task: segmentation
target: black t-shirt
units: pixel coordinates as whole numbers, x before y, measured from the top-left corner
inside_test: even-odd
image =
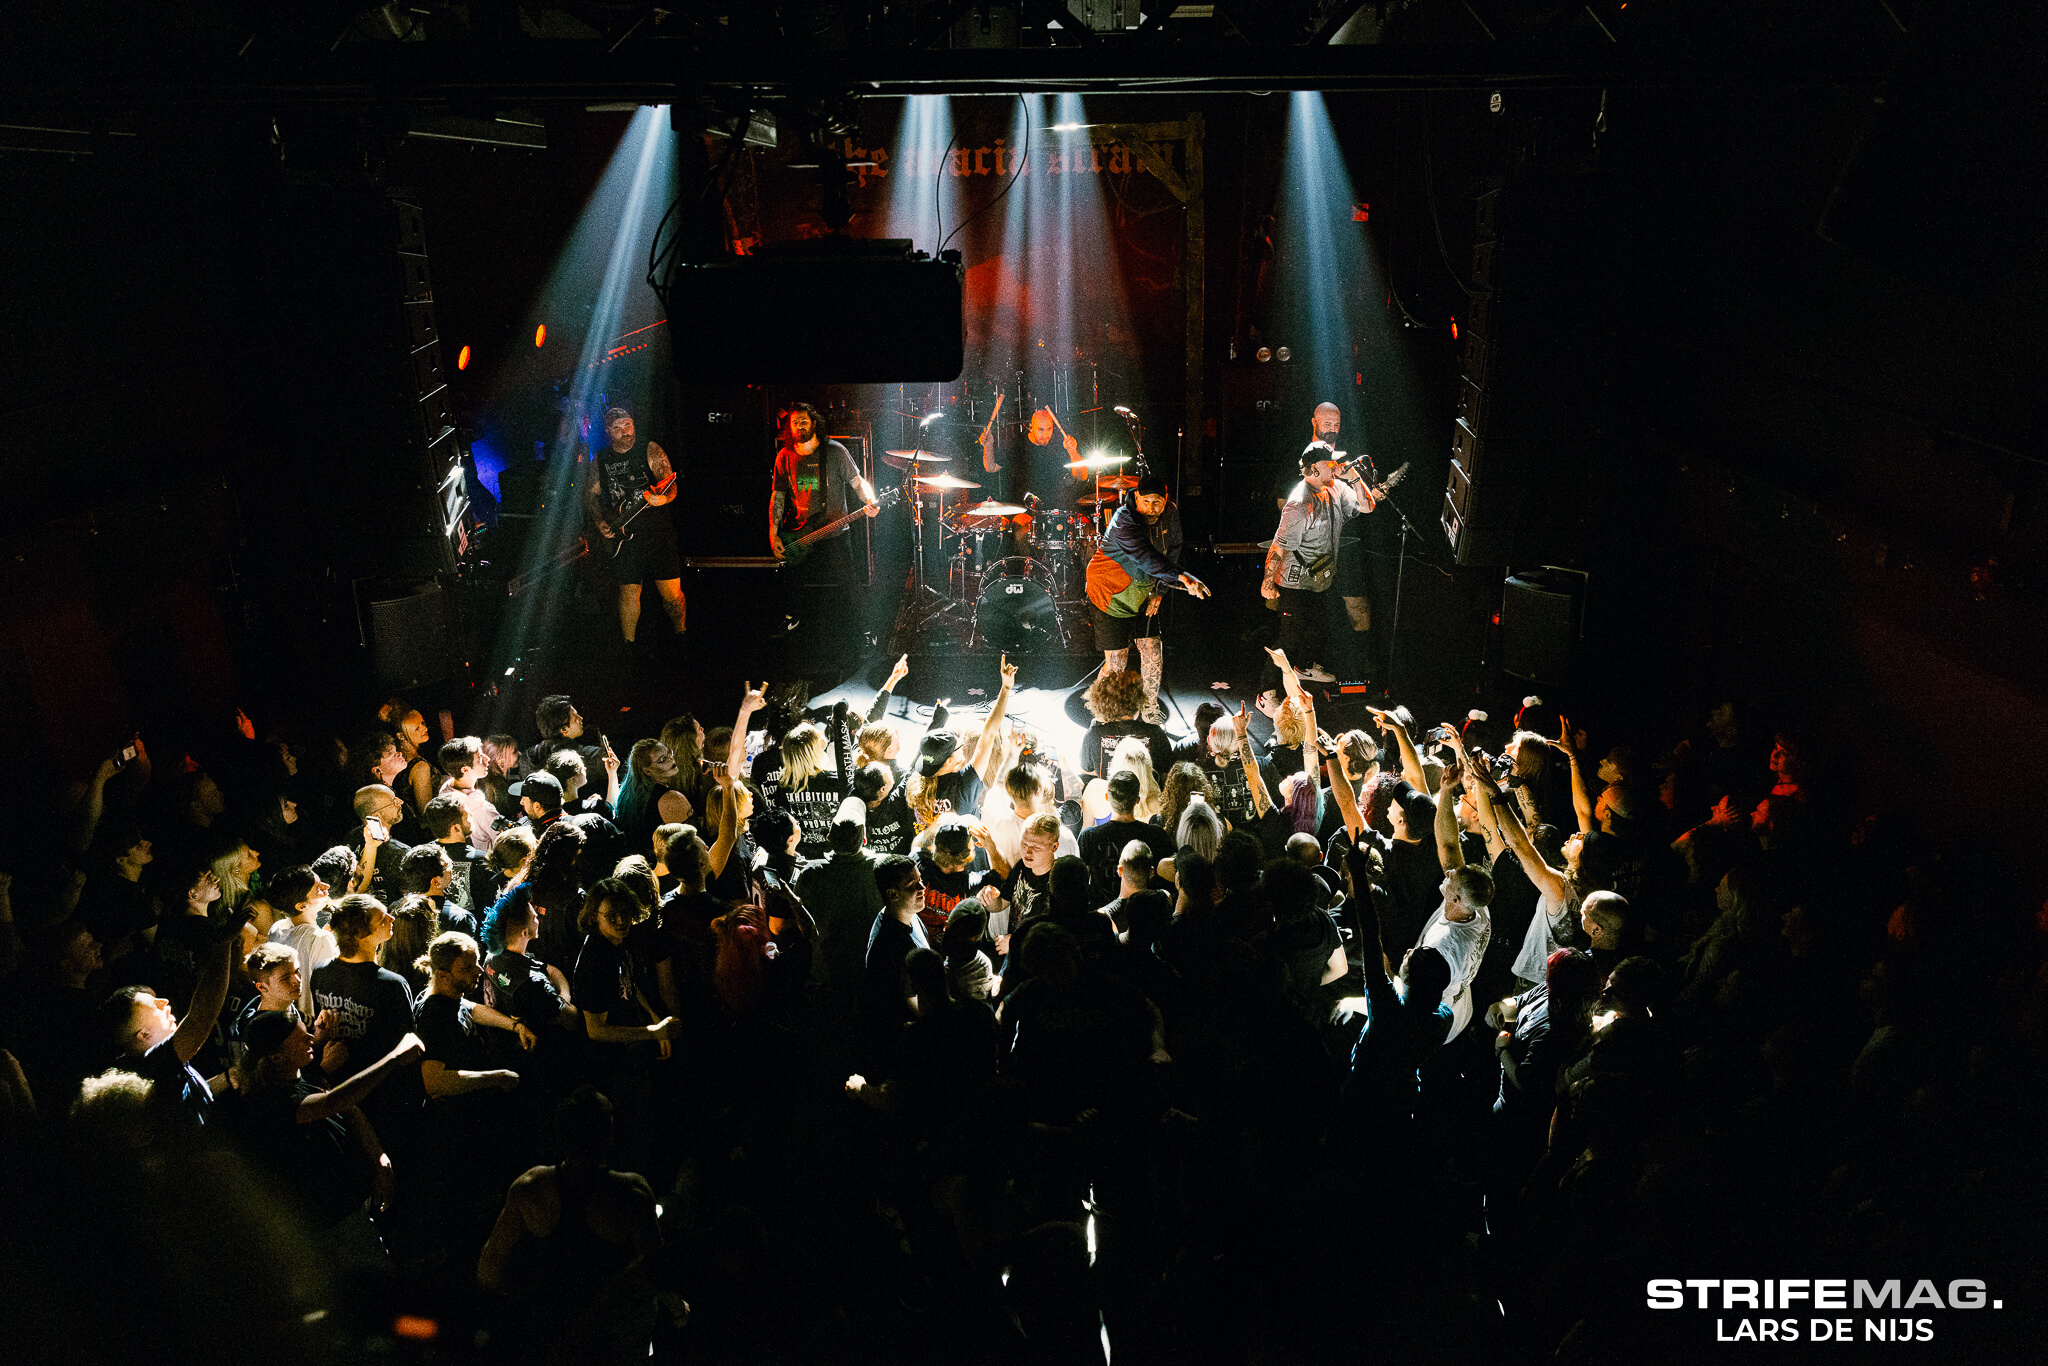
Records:
[[[1222,764],[1216,764],[1205,751],[1195,763],[1217,792],[1216,811],[1232,829],[1249,831],[1256,818],[1255,805],[1242,763],[1234,756]],[[1263,764],[1261,770],[1269,796],[1277,798],[1277,780]]]
[[[593,453],[600,487],[600,504],[615,531],[621,518],[640,507],[639,495],[652,486],[648,441],[636,438],[635,444],[625,452],[618,452],[608,444]]]
[[[923,919],[928,927],[942,930],[946,919],[958,904],[977,895],[982,887],[994,881],[991,875],[970,868],[950,873],[941,871],[929,850],[921,850],[914,856],[925,888]]]
[[[950,811],[963,816],[979,816],[985,787],[980,774],[970,767],[937,777],[935,781],[935,797],[941,814]]]
[[[867,844],[870,851],[877,854],[902,854],[909,850],[915,836],[915,822],[901,781],[893,785],[888,796],[870,808],[866,825]]]
[[[1084,735],[1081,748],[1081,771],[1106,777],[1106,767],[1120,741],[1129,736],[1137,736],[1145,741],[1149,749],[1155,781],[1163,782],[1173,763],[1173,744],[1167,733],[1157,725],[1137,719],[1093,722]]]
[[[515,1032],[495,1029],[481,1032],[489,1067],[519,1071],[524,1082],[556,1076],[576,1042],[574,1037],[558,1023],[563,999],[543,962],[527,954],[507,952],[493,955],[486,966],[485,980],[493,1008],[519,1019],[537,1036],[536,1046],[531,1052],[521,1049]]]
[[[1302,1005],[1311,1000],[1319,986],[1331,955],[1342,943],[1341,934],[1334,919],[1326,912],[1316,911],[1295,921],[1275,925],[1260,937],[1262,944],[1280,963],[1286,975],[1289,997]]]
[[[370,1189],[367,1165],[340,1115],[299,1124],[296,1116],[300,1103],[319,1089],[302,1077],[290,1087],[257,1092],[233,1091],[221,1098],[222,1121],[251,1159],[267,1169],[317,1226],[329,1226],[349,1216],[362,1204]]]
[[[402,895],[399,878],[402,862],[413,846],[394,837],[379,845],[375,864],[367,891],[388,907]],[[360,862],[365,853],[361,827],[358,823],[347,842]]]
[[[1160,828],[1145,822],[1112,820],[1082,831],[1078,839],[1079,855],[1089,865],[1092,886],[1099,905],[1117,898],[1120,886],[1118,866],[1124,847],[1133,839],[1143,841],[1151,849],[1156,860],[1172,856],[1176,848],[1173,838]]]
[[[348,1056],[345,1075],[334,1080],[344,1080],[386,1056],[413,1027],[413,1004],[411,990],[400,976],[373,963],[353,963],[337,959],[318,967],[312,975],[311,986],[317,1011],[335,1011],[337,1023],[332,1037],[347,1044]]]
[[[784,785],[783,772],[779,767],[763,785],[763,794],[766,801],[785,810],[797,821],[799,828],[798,856],[808,859],[822,858],[829,848],[829,831],[834,816],[847,794],[845,781],[840,773],[827,771],[814,774],[801,790],[792,790]]]
[[[582,1011],[606,1016],[606,1023],[613,1025],[640,1025],[651,1023],[640,1008],[634,994],[634,956],[627,947],[614,945],[600,933],[592,933],[585,938],[571,977],[571,997]]]
[[[212,1119],[213,1097],[205,1081],[193,1067],[178,1057],[174,1039],[166,1039],[141,1056],[124,1059],[119,1065],[154,1082],[152,1103],[160,1113],[169,1114],[177,1127],[192,1130],[204,1129]]]
[[[1050,906],[1049,888],[1050,872],[1034,875],[1020,859],[1001,883],[1001,896],[1010,903],[1009,933],[1014,934],[1032,919],[1045,916]]]
[[[475,1071],[489,1070],[489,1065],[479,1028],[474,1019],[474,1006],[469,1000],[429,992],[421,997],[415,1006],[414,1027],[424,1047],[423,1061],[435,1061],[452,1070]]]

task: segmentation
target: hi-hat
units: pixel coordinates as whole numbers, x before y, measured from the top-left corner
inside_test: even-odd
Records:
[[[999,518],[1024,514],[1029,510],[1022,506],[991,500],[958,511],[955,515],[962,518],[986,516]]]
[[[1065,467],[1070,470],[1105,468],[1127,463],[1131,457],[1124,455],[1096,455],[1072,462],[1068,462]]]
[[[944,454],[918,450],[912,450],[901,452],[886,452],[883,458],[884,464],[897,469],[907,469],[929,464],[934,464],[951,461],[952,457]]]
[[[946,474],[931,476],[916,476],[913,482],[930,488],[948,490],[979,488],[980,484]]]

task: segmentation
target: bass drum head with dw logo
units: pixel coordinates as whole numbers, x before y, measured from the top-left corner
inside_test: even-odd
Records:
[[[1047,571],[1033,559],[1011,558],[996,562],[983,576],[976,607],[974,631],[988,647],[1011,653],[1063,648],[1064,642],[1058,621],[1053,589]]]

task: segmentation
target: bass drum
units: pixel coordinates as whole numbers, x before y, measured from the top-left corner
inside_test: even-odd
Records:
[[[975,611],[974,633],[988,646],[1011,654],[1065,647],[1057,616],[1054,587],[1044,566],[1030,559],[1012,558],[994,563],[983,577]]]

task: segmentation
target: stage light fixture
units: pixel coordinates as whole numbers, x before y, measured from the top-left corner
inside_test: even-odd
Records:
[[[1269,362],[1272,358],[1273,352],[1270,347],[1260,346],[1254,354],[1256,360],[1262,363]]]
[[[1456,319],[1452,318],[1450,321],[1450,333],[1452,340],[1456,341],[1459,337],[1459,326]]]
[[[1283,363],[1289,362],[1292,358],[1292,353],[1290,348],[1286,346],[1280,346],[1275,352],[1276,359]]]
[[[470,345],[464,345],[459,352],[457,360],[457,369],[465,372],[471,362],[471,349]]]

